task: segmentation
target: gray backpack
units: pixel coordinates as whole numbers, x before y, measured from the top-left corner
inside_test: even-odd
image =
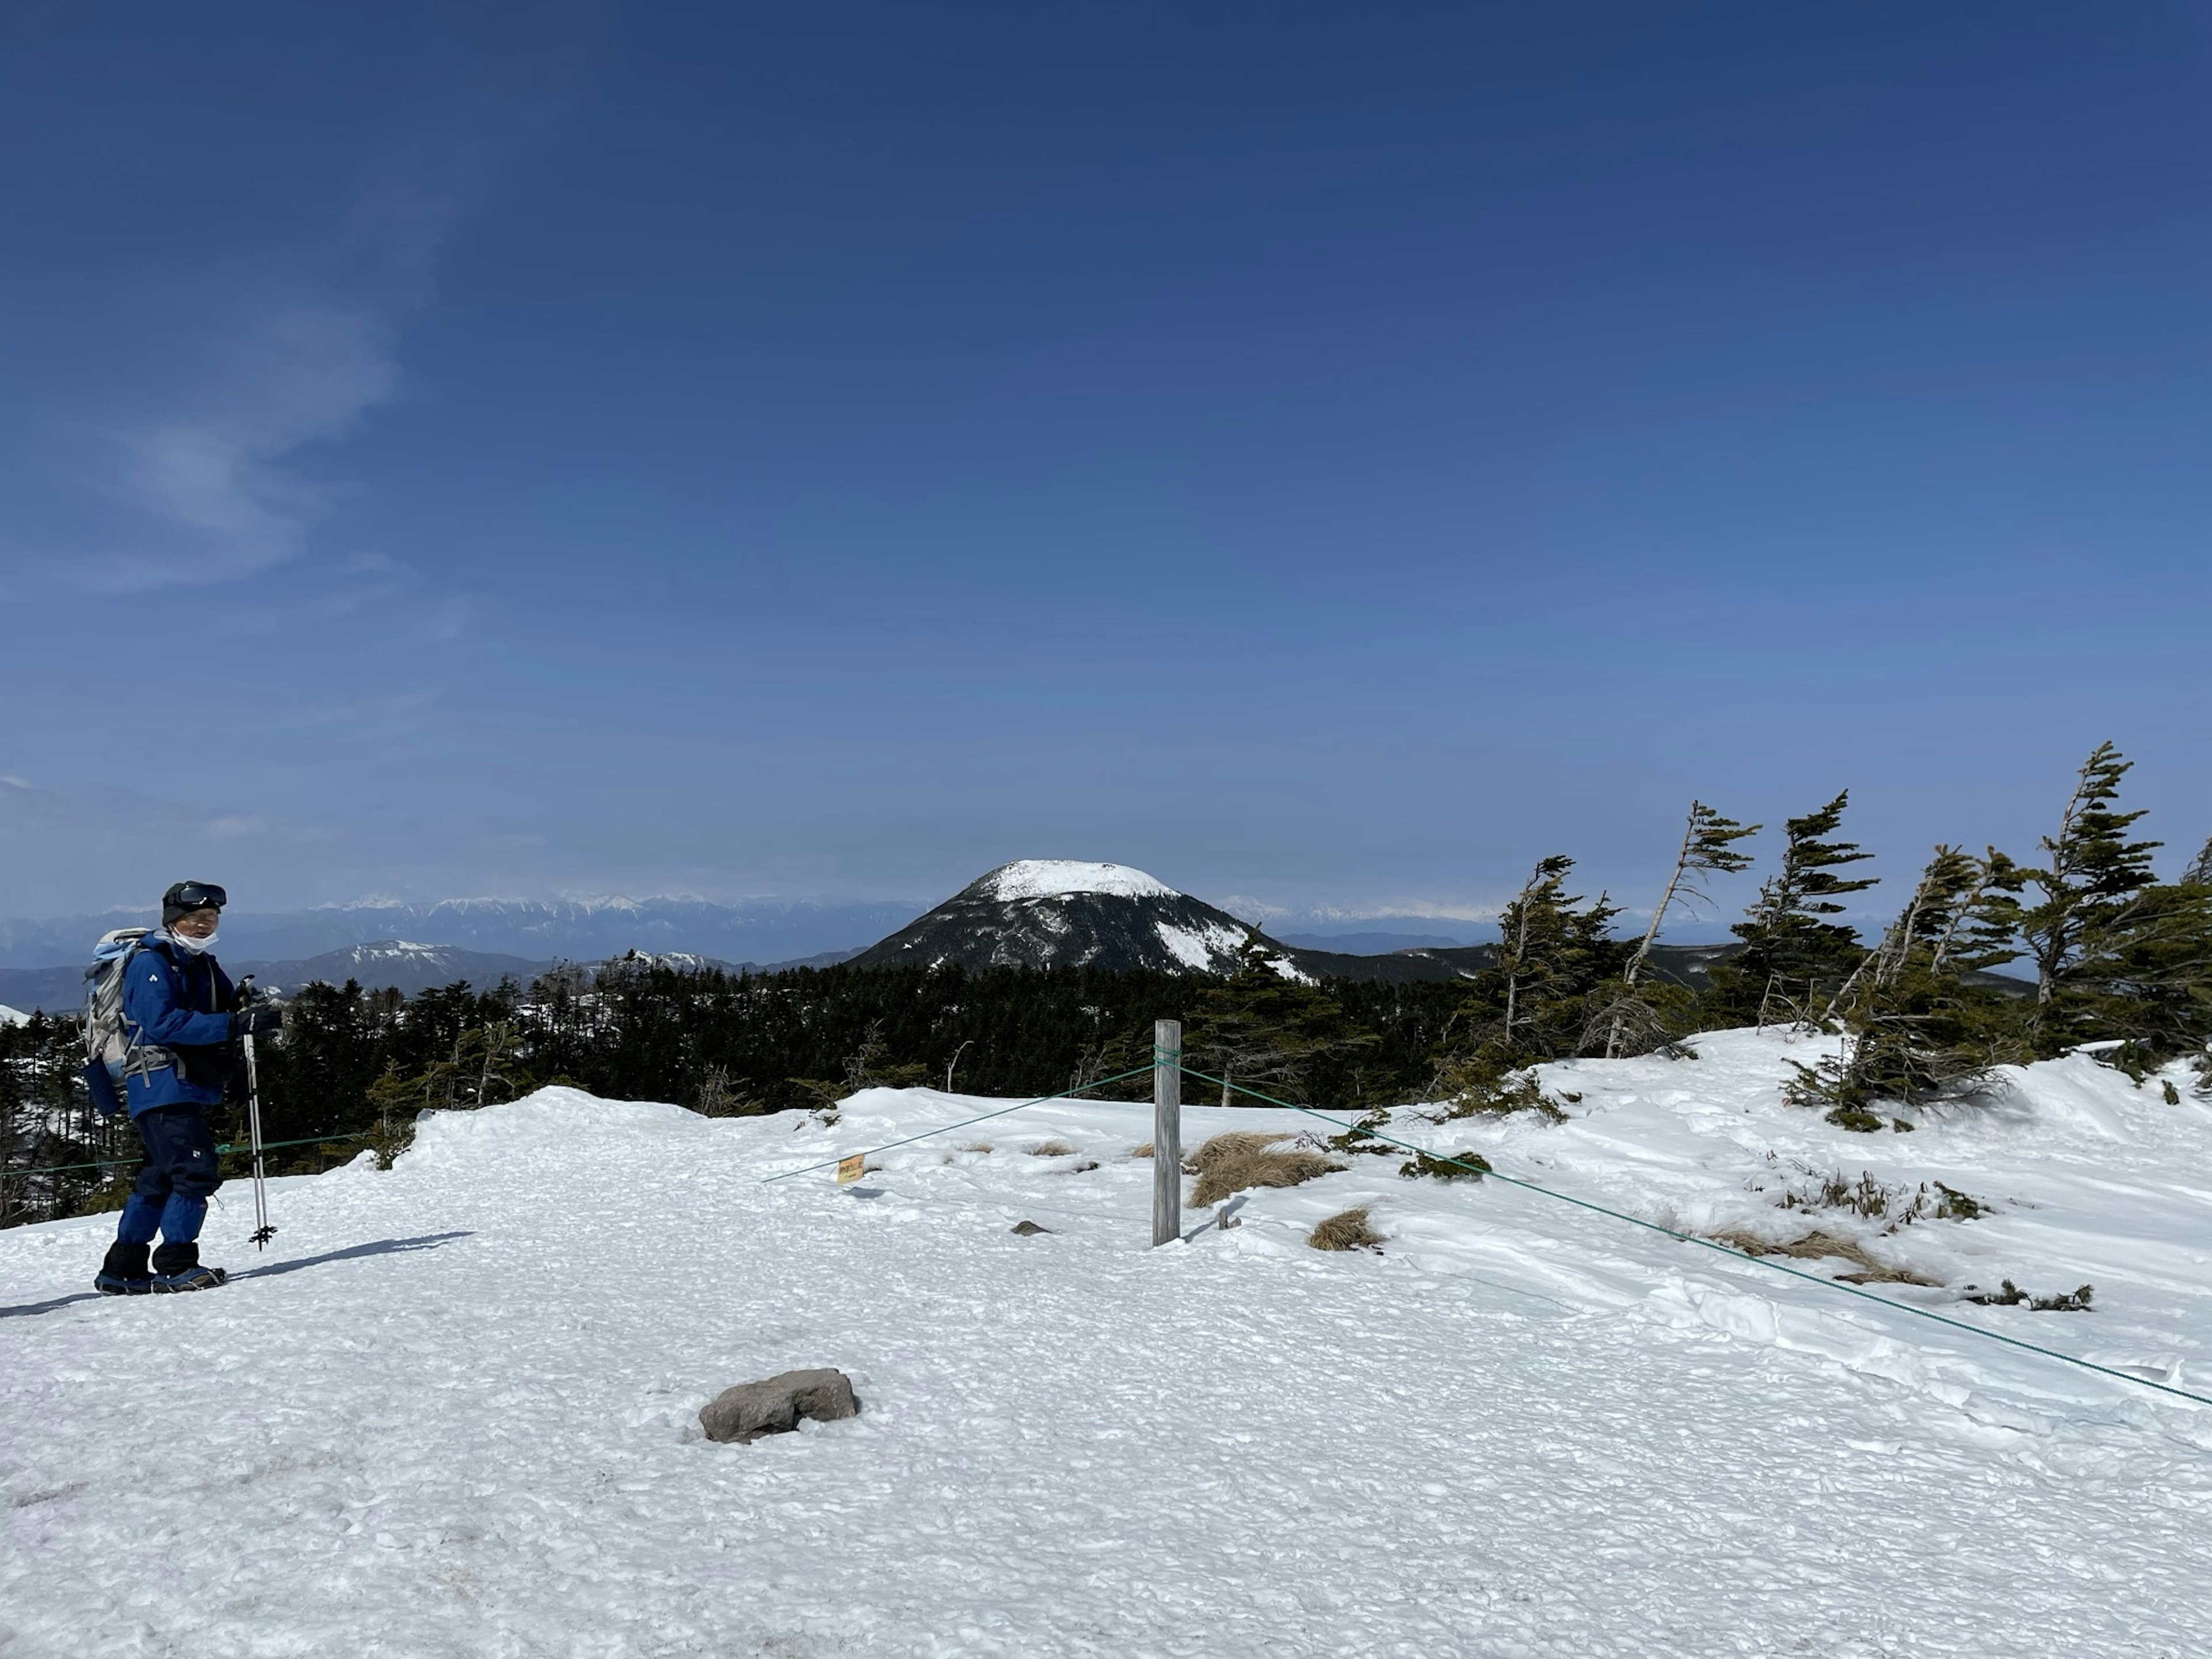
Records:
[[[143,948],[152,929],[132,927],[111,931],[98,943],[93,964],[87,969],[83,1037],[87,1062],[82,1073],[95,1109],[104,1115],[117,1115],[127,1110],[126,1078],[173,1066],[176,1059],[168,1050],[141,1042],[123,1009],[128,967]]]

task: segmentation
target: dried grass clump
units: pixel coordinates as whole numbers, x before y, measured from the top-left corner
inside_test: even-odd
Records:
[[[1856,1242],[1816,1230],[1783,1243],[1765,1240],[1740,1230],[1713,1234],[1714,1241],[1753,1255],[1781,1255],[1800,1260],[1842,1259],[1854,1263],[1861,1271],[1837,1275],[1841,1281],[1852,1284],[1893,1283],[1932,1285],[1940,1283],[1905,1269],[1882,1263]]]
[[[1243,1131],[1218,1133],[1185,1157],[1185,1172],[1201,1175],[1222,1161],[1266,1150],[1284,1140],[1296,1138],[1291,1133]]]
[[[1316,1224],[1306,1241],[1314,1249],[1329,1251],[1345,1251],[1380,1247],[1385,1237],[1371,1229],[1370,1208],[1361,1206],[1337,1212]]]
[[[1289,1134],[1252,1132],[1231,1132],[1212,1138],[1191,1155],[1186,1168],[1201,1177],[1188,1201],[1196,1207],[1207,1207],[1242,1190],[1253,1187],[1290,1188],[1344,1168],[1343,1164],[1318,1152],[1304,1150],[1274,1151],[1277,1143],[1295,1138]]]
[[[1030,1155],[1034,1157],[1048,1158],[1072,1156],[1077,1154],[1079,1149],[1061,1139],[1051,1139],[1028,1149]]]
[[[995,1150],[991,1143],[973,1143],[962,1146],[959,1150],[970,1153],[988,1154]]]
[[[1154,1158],[1154,1144],[1148,1140],[1133,1148],[1127,1156],[1133,1159],[1149,1159]]]

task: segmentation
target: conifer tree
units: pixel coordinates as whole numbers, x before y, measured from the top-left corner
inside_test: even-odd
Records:
[[[1477,983],[1496,1003],[1497,1043],[1505,1053],[1534,1060],[1554,1058],[1577,1047],[1583,1020],[1582,1000],[1611,974],[1626,948],[1610,937],[1609,925],[1620,910],[1602,894],[1584,909],[1581,896],[1566,895],[1564,883],[1575,861],[1564,854],[1541,859],[1502,915],[1495,967]]]
[[[2157,883],[2150,856],[2161,842],[2128,838],[2144,811],[2118,808],[2120,784],[2132,765],[2109,740],[2098,745],[2081,768],[2055,835],[2043,838],[2044,865],[2021,872],[2036,890],[2036,902],[2021,904],[2012,919],[2038,971],[2032,1028],[2036,1052],[2048,1057],[2081,1042],[2114,1036],[2154,1037],[2168,1048],[2182,1040],[2193,982],[2206,975],[2206,889],[2187,879],[2166,887]]]
[[[1635,992],[1670,908],[1678,899],[1710,900],[1698,878],[1711,873],[1738,873],[1750,866],[1752,860],[1734,844],[1759,832],[1762,824],[1744,825],[1693,799],[1677,858],[1646,931],[1622,971],[1621,991],[1610,1000],[1600,1016],[1607,1029],[1606,1056],[1616,1057],[1626,1036],[1649,1035],[1654,1012],[1650,1001]]]
[[[1632,947],[1610,935],[1608,925],[1620,910],[1602,894],[1591,904],[1564,890],[1572,859],[1556,855],[1541,860],[1500,916],[1500,939],[1491,965],[1476,975],[1468,1000],[1439,1040],[1440,1055],[1431,1086],[1436,1097],[1458,1099],[1463,1109],[1504,1109],[1539,1103],[1532,1084],[1508,1085],[1509,1073],[1534,1063],[1578,1051],[1589,1028],[1601,987],[1616,979]]]
[[[1826,920],[1846,911],[1836,899],[1876,885],[1878,878],[1840,877],[1835,871],[1872,857],[1853,843],[1832,839],[1849,801],[1847,790],[1814,812],[1785,821],[1786,841],[1779,870],[1764,884],[1744,920],[1731,929],[1744,943],[1743,951],[1709,969],[1708,1007],[1716,1014],[1764,1021],[1778,1000],[1808,1018],[1825,992],[1834,993],[1865,955],[1855,928]]]
[[[1274,954],[1254,935],[1238,950],[1239,972],[1227,982],[1200,991],[1194,1000],[1185,1042],[1195,1062],[1223,1079],[1221,1104],[1252,1103],[1229,1086],[1234,1081],[1298,1100],[1316,1060],[1376,1043],[1377,1038],[1352,1026],[1340,1002],[1316,986],[1286,977],[1278,970]]]
[[[1881,1120],[1868,1109],[1881,1101],[1915,1102],[1972,1092],[2001,1059],[2017,1058],[2015,998],[1965,976],[2017,955],[2005,917],[2008,896],[2021,884],[2017,869],[1994,848],[1979,860],[1948,845],[1938,846],[1900,914],[1831,1000],[1824,1018],[1841,1018],[1846,1038],[1838,1057],[1799,1072],[1789,1094],[1800,1103],[1828,1105],[1831,1120],[1852,1129],[1878,1129]]]

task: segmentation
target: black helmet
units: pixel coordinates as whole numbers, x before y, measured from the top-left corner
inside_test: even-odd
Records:
[[[186,881],[173,884],[164,894],[162,902],[162,921],[164,927],[172,925],[185,915],[211,907],[219,910],[227,903],[227,892],[221,886],[210,883]]]

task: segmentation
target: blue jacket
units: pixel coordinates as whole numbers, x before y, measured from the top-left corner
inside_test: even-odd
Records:
[[[135,1039],[175,1054],[177,1066],[125,1076],[127,1105],[133,1118],[148,1110],[180,1105],[203,1109],[222,1102],[230,1071],[229,1045],[234,986],[213,957],[184,952],[157,933],[131,959],[122,1007]]]

